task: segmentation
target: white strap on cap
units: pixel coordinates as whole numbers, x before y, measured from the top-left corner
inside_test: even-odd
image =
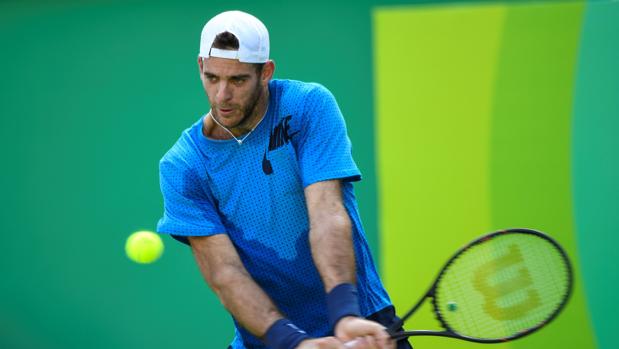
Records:
[[[239,59],[239,51],[237,50],[227,50],[215,48],[211,48],[210,51],[209,56],[214,57],[230,59]]]

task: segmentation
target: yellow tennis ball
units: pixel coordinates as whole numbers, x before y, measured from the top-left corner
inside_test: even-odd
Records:
[[[125,250],[128,257],[135,262],[143,264],[151,263],[157,260],[162,255],[164,248],[163,242],[157,234],[150,231],[139,231],[130,235],[127,240],[125,246]]]

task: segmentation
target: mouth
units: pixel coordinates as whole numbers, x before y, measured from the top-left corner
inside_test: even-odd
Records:
[[[218,111],[221,116],[226,116],[232,113],[235,110],[232,108],[218,108]]]

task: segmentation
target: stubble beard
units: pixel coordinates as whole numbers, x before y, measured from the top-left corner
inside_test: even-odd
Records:
[[[256,86],[253,93],[250,97],[247,107],[243,109],[243,117],[234,125],[228,126],[224,126],[230,130],[235,129],[241,129],[244,133],[251,130],[252,116],[256,111],[263,91],[263,88],[259,81],[257,81]],[[217,116],[214,109],[211,112],[214,118],[216,117],[218,122],[223,125],[224,125],[218,115]]]

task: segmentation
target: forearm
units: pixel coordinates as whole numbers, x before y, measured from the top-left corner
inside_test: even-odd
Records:
[[[229,271],[230,275],[215,283],[209,283],[209,285],[214,291],[224,306],[244,328],[257,337],[262,338],[272,324],[279,319],[284,318],[268,296],[246,272],[233,271]]]
[[[263,337],[267,330],[274,322],[283,317],[272,301],[247,272],[227,239],[211,239],[209,245],[197,239],[190,239],[197,264],[208,285],[213,289],[224,306],[242,326],[257,337]],[[225,254],[221,251],[230,251]]]
[[[330,325],[334,327],[343,317],[350,316],[356,317],[362,315],[359,306],[356,285],[356,269],[355,256],[352,232],[352,223],[343,202],[340,182],[336,180],[314,183],[307,187],[305,191],[310,221],[310,230],[309,237],[313,260],[323,282],[327,296],[327,311]]]
[[[355,283],[355,258],[353,246],[350,219],[344,207],[333,207],[333,209],[325,211],[313,217],[309,233],[312,256],[325,287],[326,292],[330,292],[336,286],[343,283]]]
[[[330,292],[335,286],[344,283],[355,284],[356,274],[351,221],[342,199],[341,183],[337,180],[332,180],[312,184],[305,189],[310,225],[309,239],[313,260],[324,284],[326,292]]]

